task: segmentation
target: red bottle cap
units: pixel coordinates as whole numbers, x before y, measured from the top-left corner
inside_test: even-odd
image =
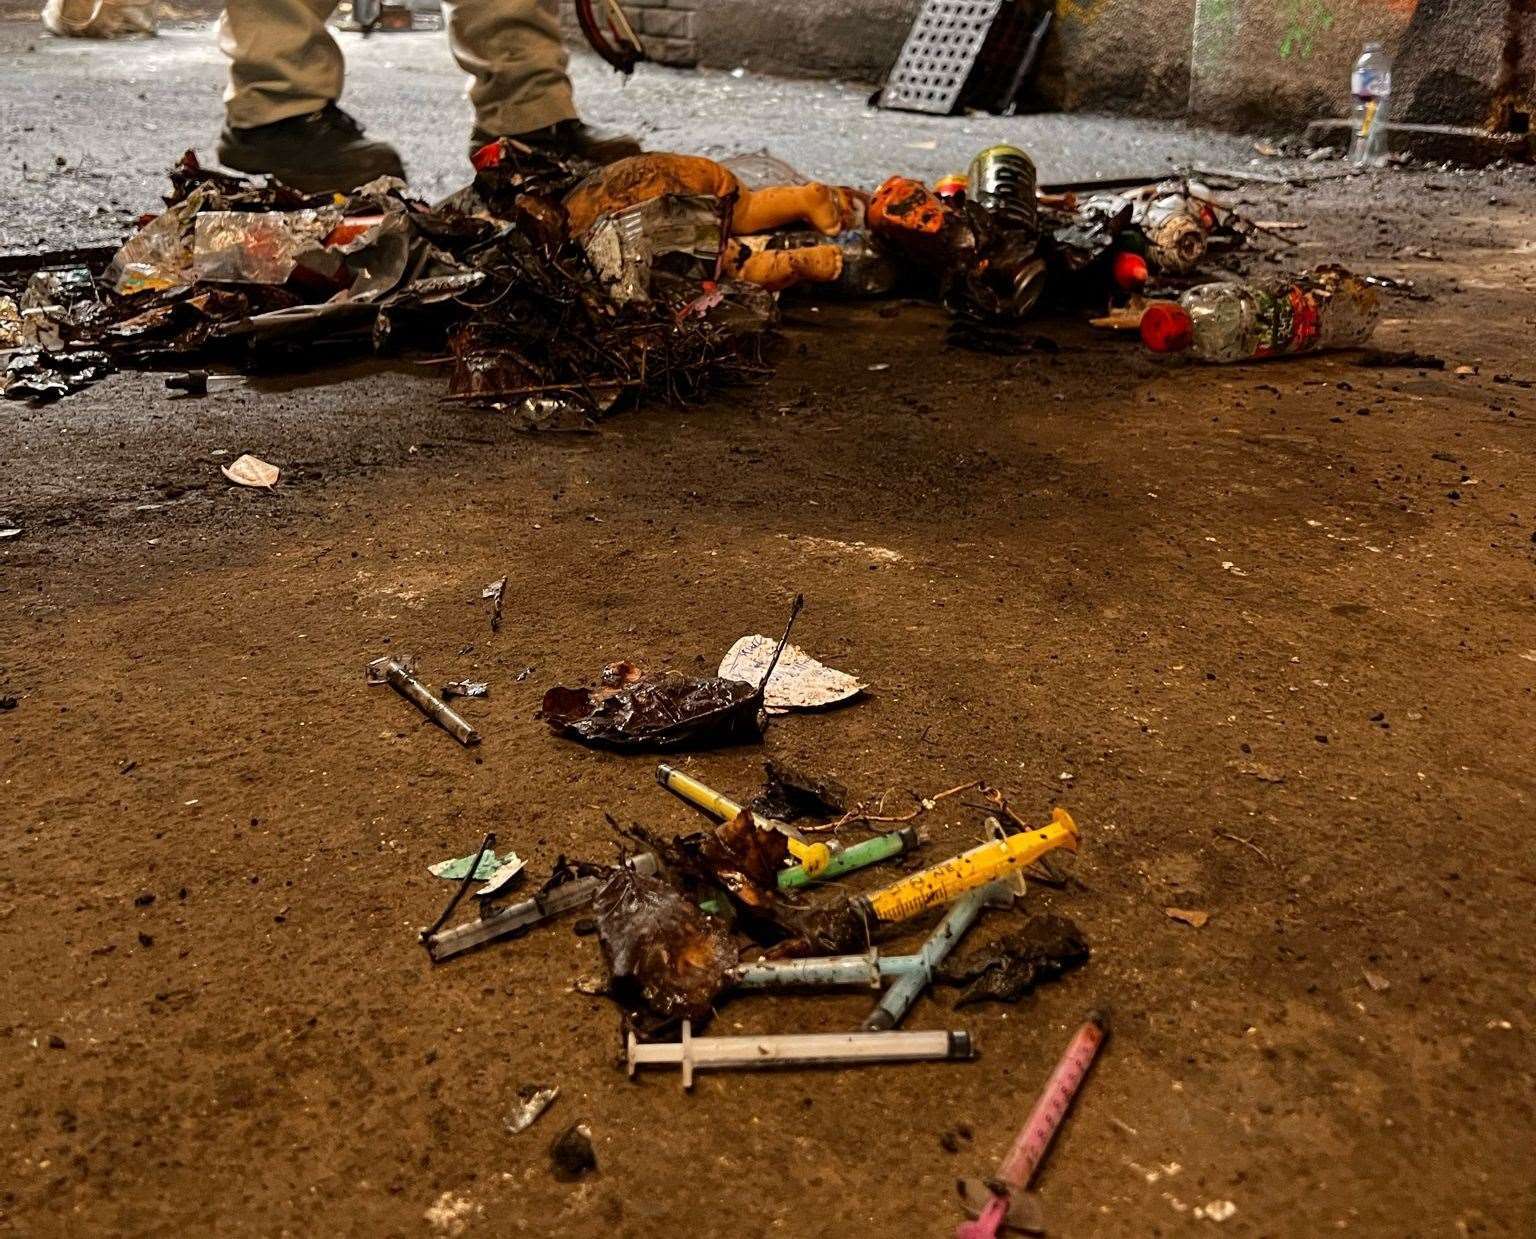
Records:
[[[1153,351],[1161,353],[1178,352],[1189,348],[1193,343],[1194,336],[1192,318],[1182,306],[1165,302],[1153,302],[1143,313],[1140,323],[1140,333],[1144,344]]]
[[[1145,286],[1149,277],[1148,267],[1142,256],[1126,251],[1121,251],[1114,255],[1112,269],[1112,280],[1118,288],[1125,291],[1134,291]]]
[[[476,150],[471,157],[471,164],[478,171],[484,171],[499,166],[502,160],[503,148],[500,138],[493,140]]]
[[[934,185],[934,193],[941,199],[947,201],[954,199],[963,198],[968,188],[969,178],[965,173],[950,173],[940,178]]]

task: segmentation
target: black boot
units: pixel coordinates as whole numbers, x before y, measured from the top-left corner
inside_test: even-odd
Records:
[[[629,135],[589,125],[577,119],[569,119],[543,128],[520,134],[505,135],[538,151],[558,159],[602,165],[642,153],[639,141]],[[472,131],[470,154],[503,135],[491,134],[477,126]]]
[[[405,177],[403,165],[393,146],[364,138],[362,126],[333,103],[318,111],[253,128],[223,128],[217,146],[217,157],[224,166],[241,172],[267,174],[304,193],[347,192],[382,175]]]

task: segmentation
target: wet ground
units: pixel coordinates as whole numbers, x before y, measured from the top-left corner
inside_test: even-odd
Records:
[[[1059,350],[1003,359],[945,349],[936,311],[801,301],[789,306],[774,379],[685,410],[632,409],[587,438],[520,436],[491,414],[451,410],[436,368],[353,363],[172,402],[155,376],[124,375],[46,409],[5,406],[0,486],[0,601],[0,762],[5,1071],[0,1226],[15,1234],[943,1235],[957,1219],[951,1180],[993,1167],[1071,1030],[1091,1007],[1112,1009],[1115,1034],[1039,1184],[1055,1233],[1066,1235],[1528,1235],[1534,1229],[1532,715],[1536,670],[1532,178],[1418,170],[1250,194],[1257,218],[1309,221],[1285,264],[1332,258],[1415,281],[1428,300],[1390,298],[1378,344],[1438,353],[1446,368],[1366,369],[1350,354],[1217,369],[1159,361],[1066,315],[1039,323]],[[978,777],[998,785],[1032,818],[1066,804],[1085,834],[1075,885],[1028,901],[1076,918],[1095,950],[1086,968],[1011,1009],[924,998],[907,1026],[969,1029],[982,1052],[976,1063],[703,1077],[689,1096],[668,1073],[625,1080],[613,1008],[571,988],[600,969],[596,944],[566,921],[431,970],[414,938],[449,890],[425,870],[493,830],[541,876],[559,855],[612,856],[607,814],[670,833],[700,820],[654,786],[652,759],[596,753],[555,738],[532,716],[542,691],[622,656],[687,670],[710,666],[740,634],[772,630],[798,590],[810,600],[797,639],[874,687],[849,709],[777,721],[761,746],[694,754],[688,767],[722,789],[752,791],[765,755],[814,763],[891,806]],[[159,168],[211,127],[219,68],[201,34],[111,49],[41,42],[0,26],[7,48],[3,122],[38,143],[7,204],[18,244],[104,239],[159,191]],[[856,89],[647,73],[620,94],[584,64],[579,77],[594,116],[636,120],[656,143],[694,149],[746,137],[821,173],[942,172],[993,135],[1016,133],[1062,178],[1179,158],[1246,160],[1246,141],[1106,120],[938,121],[866,114]],[[459,156],[458,89],[439,38],[425,35],[352,48],[358,108],[446,189]],[[414,651],[429,679],[488,678],[492,697],[466,706],[486,742],[466,752],[361,672],[383,651]],[[715,1031],[836,1031],[856,1025],[872,1000],[847,994],[729,1002]],[[600,1169],[575,1186],[550,1177],[547,1144],[578,1118],[591,1125]],[[956,801],[925,815],[930,860],[979,840],[982,814]],[[228,488],[217,465],[248,449],[285,468],[275,496]],[[501,1119],[531,1081],[563,1090],[539,1126],[512,1137]],[[505,626],[491,633],[480,587],[508,576]],[[979,939],[1017,923],[1019,913],[989,913]],[[1201,929],[1169,918],[1170,906],[1209,913]],[[83,91],[111,99],[82,127]]]

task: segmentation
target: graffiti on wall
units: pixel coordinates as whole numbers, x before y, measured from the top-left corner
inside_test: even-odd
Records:
[[[1096,21],[1105,5],[1106,0],[1056,0],[1055,9],[1055,22],[1059,24],[1064,21],[1074,21],[1084,24],[1091,24]]]
[[[1284,0],[1284,26],[1278,48],[1280,58],[1308,59],[1335,23],[1335,15],[1324,0]],[[1384,26],[1393,30],[1400,27],[1414,14],[1418,0],[1356,0],[1352,7],[1364,10],[1378,10],[1385,17]]]
[[[1333,13],[1326,7],[1322,0],[1286,0],[1286,25],[1279,47],[1279,53],[1282,58],[1289,58],[1294,55],[1302,60],[1312,56],[1318,37],[1332,28],[1334,21]]]

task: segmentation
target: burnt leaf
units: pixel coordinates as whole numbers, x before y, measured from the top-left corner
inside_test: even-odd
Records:
[[[1032,916],[1019,931],[992,939],[987,945],[941,965],[935,974],[937,980],[964,988],[955,1006],[988,1000],[1013,1002],[1029,993],[1037,984],[1052,981],[1087,961],[1090,948],[1073,921],[1051,913]]]
[[[714,831],[699,837],[698,856],[716,882],[740,903],[758,911],[765,911],[773,906],[777,889],[777,875],[787,852],[787,837],[778,830],[758,825],[749,809],[743,809],[734,819],[721,825]]]
[[[695,743],[727,743],[760,738],[765,720],[763,694],[805,600],[797,595],[782,638],[758,686],[718,676],[692,676],[672,671],[641,674],[639,667],[627,660],[606,667],[596,688],[554,687],[546,693],[538,713],[553,730],[584,742],[622,748],[673,748]]]
[[[671,671],[648,674],[619,690],[555,687],[546,692],[539,714],[555,731],[586,742],[626,748],[671,748],[697,742],[727,742],[758,739],[761,735],[760,696],[750,684],[713,677],[694,677]]]
[[[612,981],[612,993],[629,1008],[638,1004],[662,1019],[688,1018],[698,1020],[708,1014],[738,958],[737,949],[723,925],[707,916],[668,882],[635,874],[632,870],[621,867],[593,898],[600,942]]]
[[[845,811],[847,806],[847,788],[838,780],[798,767],[794,767],[770,759],[765,764],[765,784],[763,790],[751,805],[755,813],[779,821],[790,822],[806,817],[824,819]]]

